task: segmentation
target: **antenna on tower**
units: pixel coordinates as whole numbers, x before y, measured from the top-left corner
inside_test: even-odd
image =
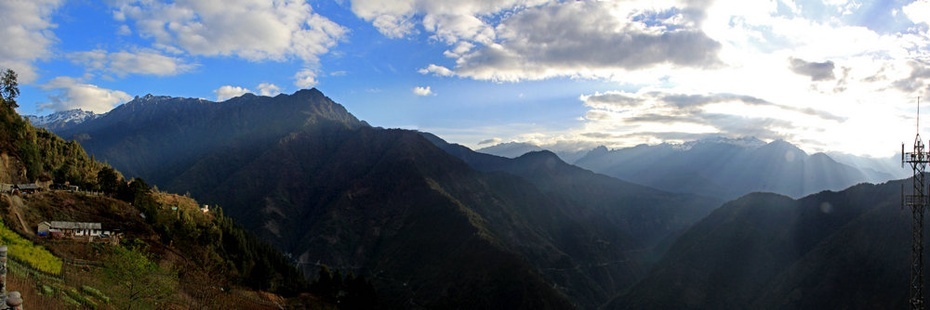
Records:
[[[928,196],[926,190],[924,173],[930,160],[930,152],[925,151],[925,146],[921,140],[919,132],[919,98],[918,96],[917,115],[917,132],[912,152],[904,153],[902,143],[902,164],[909,164],[914,172],[912,194],[906,196],[902,187],[903,205],[911,208],[912,214],[912,256],[910,288],[910,304],[912,309],[924,309],[923,286],[923,226],[924,210],[928,203]]]

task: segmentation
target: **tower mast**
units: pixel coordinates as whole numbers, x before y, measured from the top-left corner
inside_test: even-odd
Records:
[[[924,309],[923,284],[923,226],[924,210],[928,202],[924,173],[930,160],[930,152],[925,151],[925,146],[921,140],[919,132],[919,98],[918,96],[917,117],[917,131],[912,152],[904,153],[904,144],[902,144],[902,165],[907,164],[911,166],[914,174],[912,181],[913,185],[912,194],[904,195],[902,188],[903,204],[912,210],[912,254],[911,265],[910,296],[909,303],[912,309]]]

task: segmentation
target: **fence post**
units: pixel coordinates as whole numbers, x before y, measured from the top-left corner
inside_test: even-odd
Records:
[[[6,297],[7,293],[6,289],[6,285],[7,281],[6,282],[7,270],[8,248],[5,244],[0,247],[0,296]]]
[[[7,284],[7,262],[8,248],[5,244],[0,247],[0,296],[4,301],[5,307],[1,309],[18,310],[23,310],[22,306],[23,300],[20,292],[16,291],[11,291],[8,295],[6,290]]]

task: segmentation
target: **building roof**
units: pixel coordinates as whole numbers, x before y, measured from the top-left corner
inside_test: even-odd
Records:
[[[29,184],[16,184],[15,187],[21,190],[36,190],[40,188],[37,184],[31,183]]]
[[[50,228],[57,229],[89,229],[98,230],[102,229],[101,223],[74,222],[56,221],[51,221],[50,224]]]

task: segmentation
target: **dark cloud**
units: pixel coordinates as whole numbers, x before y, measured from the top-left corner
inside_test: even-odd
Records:
[[[765,100],[750,96],[744,95],[724,94],[696,95],[670,94],[660,94],[659,96],[663,101],[679,108],[694,107],[715,103],[731,101],[737,101],[753,105],[767,105],[772,103]]]
[[[616,138],[617,136],[613,134],[600,132],[585,132],[587,133],[582,133],[581,135],[589,138],[598,139],[609,139]]]
[[[793,128],[793,124],[785,120],[770,118],[748,117],[739,115],[715,113],[708,113],[697,110],[690,113],[678,115],[647,114],[626,119],[627,122],[634,123],[657,123],[661,124],[688,123],[706,125],[719,130],[718,135],[722,134],[734,136],[753,136],[765,139],[781,139],[786,138],[783,134],[779,133],[779,129]],[[676,135],[675,139],[685,138],[688,133],[680,132],[671,132]],[[658,138],[667,138],[667,136],[661,137],[657,135],[652,135]],[[635,135],[642,135],[638,133]]]
[[[725,93],[713,94],[673,94],[658,92],[650,92],[640,95],[634,95],[622,93],[612,93],[598,94],[587,97],[587,102],[596,104],[623,107],[629,108],[643,106],[651,102],[659,103],[665,106],[675,108],[676,114],[647,114],[634,117],[629,120],[640,122],[670,122],[674,121],[693,122],[689,117],[701,112],[701,107],[711,104],[725,102],[740,102],[747,105],[760,106],[773,106],[784,110],[791,111],[817,117],[826,120],[842,122],[847,119],[825,111],[807,107],[798,107],[774,103],[757,97]],[[608,118],[607,112],[593,110],[588,113],[588,119],[596,120]]]
[[[884,81],[888,79],[887,75],[884,73],[888,70],[888,66],[889,65],[885,64],[879,69],[880,70],[871,76],[864,78],[863,81],[872,83]]]
[[[842,70],[842,77],[839,79],[834,87],[833,92],[836,93],[844,92],[847,89],[849,74],[852,68],[848,67],[843,67]]]
[[[927,79],[930,78],[930,67],[928,64],[921,61],[911,61],[910,65],[912,69],[911,74],[906,78],[894,82],[892,86],[904,92],[911,93],[920,90],[930,90],[928,86]]]
[[[668,115],[652,113],[637,116],[626,119],[630,122],[647,123],[674,123],[678,122],[697,123],[701,123],[701,121],[692,114],[678,115]]]
[[[501,140],[498,138],[492,138],[490,139],[483,140],[479,142],[478,141],[478,145],[492,144],[499,143]]]
[[[599,121],[608,119],[611,115],[607,112],[598,110],[589,110],[585,115],[585,119]]]
[[[613,105],[620,106],[633,107],[638,106],[642,103],[642,99],[629,96],[625,94],[619,93],[606,93],[602,94],[598,94],[592,95],[587,97],[586,101],[590,103],[605,103]]]
[[[832,80],[836,78],[833,72],[835,66],[832,61],[820,62],[810,62],[797,58],[789,58],[789,61],[791,70],[797,74],[802,75],[809,76],[812,81]]]
[[[770,106],[789,111],[817,117],[825,120],[842,122],[845,118],[823,111],[807,107],[798,107],[773,103],[763,99],[751,96],[724,93],[720,94],[673,94],[657,92],[638,94],[612,93],[588,97],[588,99],[597,98],[599,107],[608,106],[619,101],[618,105],[628,107],[656,107],[656,110],[648,109],[622,119],[627,125],[648,124],[694,124],[707,126],[715,129],[714,135],[739,136],[753,136],[763,139],[788,139],[792,137],[785,133],[795,127],[791,120],[766,117],[747,116],[735,114],[707,112],[703,107],[715,103],[736,102],[751,106]],[[707,133],[697,133],[671,131],[649,133],[631,132],[629,137],[652,137],[663,140],[691,140],[705,137]],[[598,139],[626,138],[626,136],[611,136],[600,133],[595,133],[586,137]],[[603,112],[595,109],[589,112]]]

